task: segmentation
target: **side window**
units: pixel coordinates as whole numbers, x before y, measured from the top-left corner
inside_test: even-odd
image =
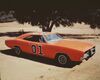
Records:
[[[41,36],[39,35],[33,35],[29,36],[23,39],[26,40],[35,42],[39,42],[39,40]]]
[[[44,38],[43,37],[42,35],[40,38],[40,42],[45,42]]]
[[[32,41],[33,40],[33,36],[31,35],[32,36],[25,37],[24,40]]]

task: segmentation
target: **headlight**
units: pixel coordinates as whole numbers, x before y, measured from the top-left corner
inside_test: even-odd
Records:
[[[84,54],[83,58],[85,59],[89,56],[88,53],[88,52]]]
[[[83,58],[82,56],[80,60],[83,60],[89,57],[89,51],[86,51],[84,55],[83,54]]]

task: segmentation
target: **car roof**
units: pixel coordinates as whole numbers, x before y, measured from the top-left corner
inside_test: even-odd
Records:
[[[27,36],[34,35],[40,35],[40,36],[44,35],[55,34],[51,32],[37,32],[39,33],[35,32],[30,32],[32,33],[26,33],[19,36],[18,38],[23,38]]]

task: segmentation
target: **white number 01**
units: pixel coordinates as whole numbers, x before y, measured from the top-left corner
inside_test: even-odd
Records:
[[[39,54],[42,54],[42,47],[40,46],[36,47],[35,45],[32,45],[32,51],[35,55],[37,52],[37,48],[39,48]]]

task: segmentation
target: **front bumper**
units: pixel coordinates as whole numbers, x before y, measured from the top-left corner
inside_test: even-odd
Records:
[[[95,47],[92,48],[86,51],[84,55],[81,59],[81,60],[85,60],[83,59],[87,60],[94,55],[96,51],[95,52]]]

